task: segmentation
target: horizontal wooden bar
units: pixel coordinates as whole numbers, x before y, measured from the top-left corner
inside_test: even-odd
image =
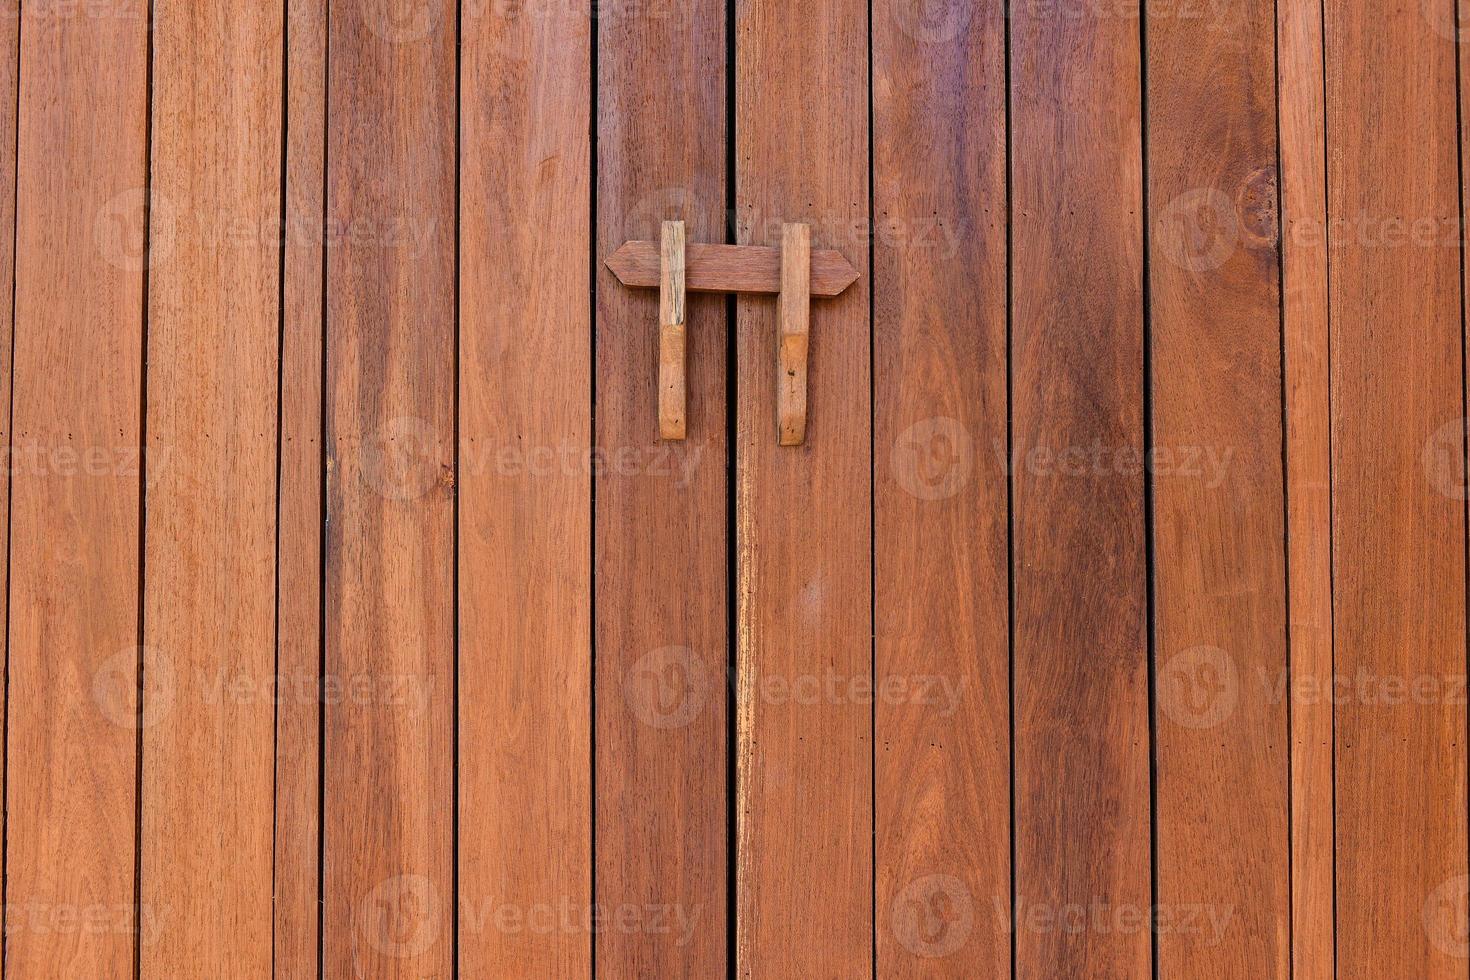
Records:
[[[691,292],[779,293],[781,282],[780,249],[775,247],[691,243],[686,246],[686,288]],[[630,287],[657,288],[660,282],[660,246],[658,242],[631,241],[623,244],[606,261],[606,265],[622,284]],[[839,295],[858,278],[858,273],[839,251],[813,249],[810,256],[812,297],[831,297]]]

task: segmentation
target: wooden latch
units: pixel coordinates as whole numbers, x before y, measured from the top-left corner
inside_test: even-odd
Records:
[[[664,221],[659,242],[632,241],[622,244],[605,263],[624,286],[660,289],[658,408],[659,436],[666,441],[686,438],[687,386],[685,299],[687,291],[779,295],[777,359],[777,400],[778,444],[787,447],[804,442],[807,416],[807,379],[811,297],[836,297],[858,278],[858,273],[837,250],[811,248],[809,225],[783,223],[781,247],[687,243],[683,221]]]

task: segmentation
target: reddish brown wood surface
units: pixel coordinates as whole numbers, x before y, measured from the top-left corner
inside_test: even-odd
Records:
[[[5,969],[8,976],[132,976],[137,935],[145,945],[158,941],[166,910],[135,905],[139,626],[141,387],[147,216],[148,4],[121,2],[110,17],[52,16],[27,4],[22,19],[18,126],[14,372],[10,478],[12,490],[6,808]],[[93,930],[58,929],[56,915],[83,909],[102,910]]]
[[[1293,688],[1326,691],[1332,680],[1332,536],[1326,192],[1321,3],[1287,0],[1278,5],[1279,122],[1282,214],[1282,274],[1286,426],[1287,527],[1290,682]],[[1292,698],[1289,714],[1291,719],[1292,923],[1292,976],[1297,980],[1331,980],[1335,975],[1334,899],[1333,708],[1330,698]]]
[[[151,464],[145,502],[143,675],[154,677],[142,740],[140,898],[145,908],[168,909],[167,927],[141,951],[143,975],[166,973],[183,964],[205,976],[265,977],[271,973],[274,787],[277,419],[281,207],[282,7],[265,3],[241,12],[213,6],[161,5],[153,25],[153,107],[147,352],[147,448]]]
[[[806,441],[799,447],[778,446],[774,381],[778,302],[760,296],[738,300],[738,402],[735,483],[738,717],[736,887],[737,971],[740,976],[869,976],[872,966],[872,703],[860,694],[872,686],[869,295],[863,279],[834,299],[814,304],[811,310]],[[867,269],[868,176],[867,37],[865,19],[835,0],[800,3],[736,0],[736,78],[761,81],[736,87],[736,224],[739,244],[776,245],[784,222],[810,223],[813,248],[837,248],[856,269]]]
[[[876,675],[876,745],[875,817],[877,973],[879,977],[1004,977],[1010,974],[1009,908],[1011,873],[1007,514],[1005,25],[1001,7],[977,8],[969,19],[913,20],[909,5],[893,0],[874,5],[874,415]]]
[[[459,915],[458,974],[467,977],[591,977],[592,938],[585,922],[592,889],[591,680],[591,473],[587,466],[592,409],[591,312],[584,286],[589,282],[591,24],[582,13],[571,8],[486,8],[462,19],[459,430]]]
[[[657,442],[658,293],[629,290],[604,268],[596,281],[595,582],[596,903],[601,909],[624,909],[622,926],[608,925],[595,936],[598,976],[719,976],[727,957],[727,674],[726,381],[726,300],[692,295],[687,304],[687,439],[678,443]],[[725,10],[719,2],[699,0],[671,6],[629,5],[612,10],[598,21],[597,194],[597,256],[609,255],[624,240],[657,240],[662,220],[684,220],[690,241],[721,241],[725,235]]]
[[[456,19],[436,4],[406,12],[372,0],[338,0],[330,11],[326,214],[331,239],[327,265],[326,382],[327,471],[325,685],[339,693],[325,701],[324,965],[327,975],[391,978],[447,976],[453,967],[454,933],[453,847],[454,627],[456,96]]]
[[[14,0],[4,6],[5,19],[0,29],[0,99],[5,103],[0,109],[0,297],[9,288],[13,302],[7,309],[0,299],[0,397],[5,400],[0,409],[0,436],[8,450],[11,446],[14,336],[14,287],[16,232],[16,149],[19,71],[20,20],[18,2]],[[0,614],[9,622],[10,577],[9,560],[11,481],[7,476],[0,491],[0,515],[5,531],[0,537],[7,556],[4,571],[0,573]],[[6,699],[0,697],[0,725],[4,725],[8,714]],[[7,761],[4,752],[0,752],[0,786],[4,781]],[[4,644],[7,666],[9,661],[9,632],[7,628]],[[0,815],[0,835],[5,834],[5,818]],[[3,952],[0,952],[0,973],[3,973]]]
[[[1201,18],[1155,16],[1147,19],[1148,206],[1150,253],[1154,551],[1156,903],[1165,910],[1201,909],[1208,928],[1157,930],[1159,975],[1286,980],[1290,962],[1287,703],[1277,694],[1287,682],[1281,362],[1273,3],[1250,0],[1213,8]]]
[[[326,0],[295,0],[286,7],[286,213],[283,228],[282,303],[277,588],[278,601],[277,662],[274,977],[278,980],[312,980],[318,972],[321,853],[320,721],[322,517],[323,513],[322,393],[325,154]]]
[[[1136,923],[1151,904],[1148,682],[1143,453],[1143,231],[1140,113],[1139,23],[1094,7],[1078,13],[1044,6],[1013,11],[1011,31],[1012,318],[1013,550],[1016,977],[1146,977],[1151,969],[1150,932]],[[1061,928],[1057,916],[1096,904],[1134,924],[1132,928]],[[1104,465],[1090,465],[1094,448]]]
[[[1352,684],[1335,706],[1337,970],[1340,976],[1373,980],[1411,976],[1434,979],[1466,976],[1466,711],[1462,680],[1466,669],[1464,413],[1454,4],[1438,0],[1407,8],[1370,8],[1333,0],[1325,6],[1327,153],[1330,279],[1335,676]]]
[[[0,283],[14,294],[0,322],[6,637],[3,977],[471,977],[1231,977],[1467,980],[1466,447],[1463,18],[1450,0],[1371,8],[1345,1],[1121,6],[757,0],[601,5],[296,0],[241,6],[3,2],[0,6]],[[687,223],[687,315],[658,312],[659,227]],[[783,225],[811,228],[810,304],[782,285]],[[684,390],[659,426],[659,327],[678,322]]]

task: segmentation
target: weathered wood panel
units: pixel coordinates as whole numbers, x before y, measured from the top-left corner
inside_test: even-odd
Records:
[[[1160,976],[1284,979],[1290,970],[1289,860],[1286,589],[1284,539],[1282,348],[1278,254],[1274,3],[1265,0],[1202,7],[1200,15],[1147,17],[1147,135],[1152,394],[1155,620],[1156,902],[1166,914],[1195,910],[1203,928],[1159,928],[1156,943]]]
[[[1328,0],[1325,7],[1327,150],[1330,282],[1335,676],[1351,683],[1335,705],[1337,964],[1339,975],[1367,980],[1413,976],[1434,979],[1467,976],[1464,924],[1466,887],[1466,712],[1461,681],[1466,670],[1464,421],[1461,316],[1454,3],[1438,0],[1395,9]]]
[[[777,245],[785,221],[811,224],[813,248],[838,248],[864,276],[835,299],[816,301],[811,312],[808,363],[808,419],[803,445],[778,446],[776,404],[777,298],[743,297],[738,301],[738,403],[735,477],[738,683],[737,834],[737,972],[742,976],[868,976],[873,969],[872,790],[873,739],[872,686],[870,342],[868,263],[868,40],[865,19],[837,0],[736,0],[736,224],[740,244]]]
[[[876,708],[876,898],[877,972],[880,977],[1002,977],[1010,973],[1008,918],[1011,886],[1007,410],[1005,20],[1001,5],[957,4],[927,18],[903,0],[880,0],[873,8],[874,194],[874,404]]]
[[[540,8],[487,5],[464,17],[462,50],[461,241],[459,600],[460,681],[459,692],[459,972],[465,976],[591,977],[592,940],[583,917],[591,895],[591,472],[584,466],[591,437],[591,311],[584,285],[589,282],[591,24],[573,4]]]
[[[1039,5],[1013,10],[1011,33],[1012,314],[1013,608],[1016,976],[1022,978],[1148,976],[1151,960],[1151,931],[1139,923],[1151,903],[1149,748],[1143,387],[1143,244],[1140,33],[1136,17],[1115,16],[1112,8]],[[1062,928],[1059,915],[1099,903],[1135,928]]]
[[[1282,275],[1286,425],[1287,532],[1290,690],[1328,691],[1333,671],[1332,618],[1332,538],[1326,187],[1322,5],[1304,0],[1282,0],[1277,11],[1282,232]],[[1295,980],[1331,980],[1335,975],[1334,897],[1333,710],[1330,698],[1294,696],[1288,703],[1291,721],[1292,921],[1292,974]]]
[[[724,681],[728,671],[726,480],[726,300],[710,296],[689,296],[686,311],[688,394],[685,442],[658,442],[657,387],[658,292],[629,290],[600,267],[596,285],[596,702],[596,902],[604,910],[634,909],[622,927],[608,925],[597,935],[596,970],[601,977],[715,975],[724,972],[728,946],[726,885],[728,872],[727,707]],[[659,240],[662,220],[684,220],[689,242],[721,242],[725,233],[725,5],[699,0],[682,4],[629,4],[608,10],[598,21],[597,248],[599,263],[626,240]]]
[[[144,675],[157,677],[158,705],[145,704],[141,792],[141,895],[144,908],[168,909],[167,925],[141,955],[143,975],[167,973],[183,964],[204,976],[269,977],[272,965],[278,369],[280,263],[283,3],[234,8],[168,0],[154,4],[152,166],[145,428],[151,477],[145,494]]]
[[[452,7],[341,0],[330,8],[327,176],[328,253],[326,346],[327,506],[326,554],[326,705],[324,964],[327,975],[397,978],[449,975],[454,951],[454,509],[455,477],[456,21]]]
[[[277,669],[274,977],[278,980],[310,980],[317,977],[320,946],[321,805],[320,754],[321,694],[322,559],[324,460],[322,449],[322,373],[325,251],[326,0],[288,0],[286,32],[286,211],[283,233],[282,299],[284,315],[281,337]]]
[[[13,410],[11,434],[11,513],[5,969],[10,977],[132,975],[138,934],[144,946],[158,941],[167,909],[138,908],[135,895],[137,746],[139,738],[139,606],[144,288],[147,251],[148,4],[137,0],[114,5],[113,16],[98,18],[27,3],[21,21]],[[99,915],[92,930],[57,928],[85,908]],[[155,676],[142,700],[155,708],[168,686]]]

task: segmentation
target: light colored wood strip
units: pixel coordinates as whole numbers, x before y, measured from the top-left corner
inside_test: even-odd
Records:
[[[1347,692],[1335,698],[1337,975],[1355,980],[1463,980],[1467,975],[1465,923],[1467,886],[1466,741],[1465,491],[1457,118],[1455,2],[1444,0],[1397,6],[1326,0],[1325,18],[1330,298],[1335,681],[1342,678]]]
[[[1030,924],[1063,908],[1147,909],[1151,902],[1147,590],[1143,460],[1143,274],[1140,41],[1138,21],[1098,6],[1022,5],[1011,14],[1012,374],[1013,465],[1016,975],[1019,980],[1150,976],[1150,930],[1037,928]],[[1057,466],[1055,453],[1090,454],[1095,448],[1119,465]]]
[[[152,707],[143,740],[141,893],[145,908],[169,909],[167,928],[141,952],[142,975],[165,975],[184,963],[200,975],[265,978],[272,970],[275,671],[275,578],[279,301],[279,225],[281,216],[283,3],[233,7],[167,3],[155,7],[152,210],[147,369],[149,486],[147,491],[144,614],[144,674],[173,682],[163,701]]]
[[[909,0],[876,0],[873,6],[874,278],[875,690],[890,692],[876,701],[875,824],[877,975],[884,980],[1009,980],[1011,974],[1010,717],[1007,476],[1003,461],[1007,434],[1005,4],[939,5],[956,19],[915,20]]]
[[[686,288],[693,292],[728,292],[754,294],[777,294],[781,287],[781,249],[773,246],[709,244],[696,242],[688,244],[686,251]],[[611,254],[605,264],[625,286],[637,288],[657,288],[659,284],[659,242],[626,241]],[[821,297],[837,296],[859,278],[859,273],[841,252],[833,249],[812,249],[810,295]]]
[[[325,147],[326,0],[289,0],[287,7],[287,203],[283,289],[284,327],[282,338],[278,603],[279,616],[276,751],[275,923],[275,980],[317,980],[319,940],[320,826],[319,740],[322,492],[323,481],[321,433],[324,151]]]
[[[871,689],[870,323],[867,286],[861,280],[838,297],[813,306],[809,398],[822,409],[810,419],[803,448],[778,447],[771,370],[777,362],[778,303],[744,296],[738,301],[737,540],[738,745],[737,782],[737,971],[741,977],[869,977],[873,951],[872,846],[872,705],[853,693]],[[868,24],[848,0],[736,0],[736,78],[761,82],[737,86],[737,240],[767,246],[785,222],[813,225],[818,243],[839,249],[856,269],[868,265]]]
[[[602,978],[723,976],[727,965],[728,797],[725,679],[728,675],[726,437],[727,303],[722,297],[691,296],[687,308],[689,373],[701,382],[689,389],[687,440],[660,444],[651,421],[657,410],[657,296],[624,288],[610,271],[598,270],[596,453],[609,464],[596,469],[596,900],[599,908],[659,908],[672,929],[603,929],[596,937],[597,974]],[[673,5],[628,4],[598,21],[598,255],[606,255],[622,241],[656,237],[662,220],[684,220],[689,239],[722,240],[727,234],[725,148],[726,7],[722,0],[693,0]]]
[[[453,973],[454,529],[455,460],[456,22],[453,5],[425,4],[406,17],[379,0],[332,0],[329,21],[328,224],[334,235],[328,253],[326,377],[327,470],[325,681],[330,690],[360,692],[326,700],[324,973],[328,976],[400,979],[449,976]]]
[[[1330,399],[1323,73],[1322,5],[1316,0],[1280,0],[1277,11],[1282,193],[1282,242],[1287,445],[1286,467],[1291,673],[1291,690],[1330,691],[1333,671]],[[1292,974],[1295,980],[1331,980],[1335,975],[1334,909],[1333,708],[1330,698],[1310,697],[1291,700],[1292,926]]]
[[[659,437],[665,440],[683,440],[686,434],[687,386],[685,306],[686,300],[685,267],[685,229],[683,221],[664,221],[662,226],[660,281],[659,352]]]
[[[587,917],[592,888],[591,651],[591,312],[585,285],[589,282],[591,23],[578,4],[464,7],[461,76],[461,240],[459,600],[459,977],[539,977],[590,980],[593,943]],[[650,433],[649,415],[635,420]]]
[[[26,3],[22,14],[15,315],[14,410],[11,445],[12,517],[5,970],[9,977],[128,977],[134,973],[135,934],[145,947],[158,942],[170,910],[135,904],[139,630],[138,616],[144,270],[147,263],[147,104],[149,4],[144,0],[122,0],[104,17],[59,14],[45,5]],[[54,915],[102,909],[100,926],[57,931]],[[143,700],[151,712],[165,704],[169,680],[155,672]],[[156,454],[148,460],[151,473],[170,462]],[[165,256],[170,243],[158,239],[153,254]]]
[[[1199,909],[1208,928],[1161,930],[1156,938],[1159,976],[1254,980],[1285,980],[1290,970],[1288,760],[1287,652],[1281,394],[1281,315],[1278,277],[1274,0],[1244,0],[1207,8],[1194,18],[1146,18],[1151,319],[1155,618],[1156,900],[1164,910]],[[1196,460],[1198,465],[1165,466],[1161,461]]]
[[[804,441],[807,423],[808,352],[811,299],[810,294],[810,226],[798,223],[782,225],[782,259],[778,317],[777,409],[778,443],[783,446],[797,446]]]

